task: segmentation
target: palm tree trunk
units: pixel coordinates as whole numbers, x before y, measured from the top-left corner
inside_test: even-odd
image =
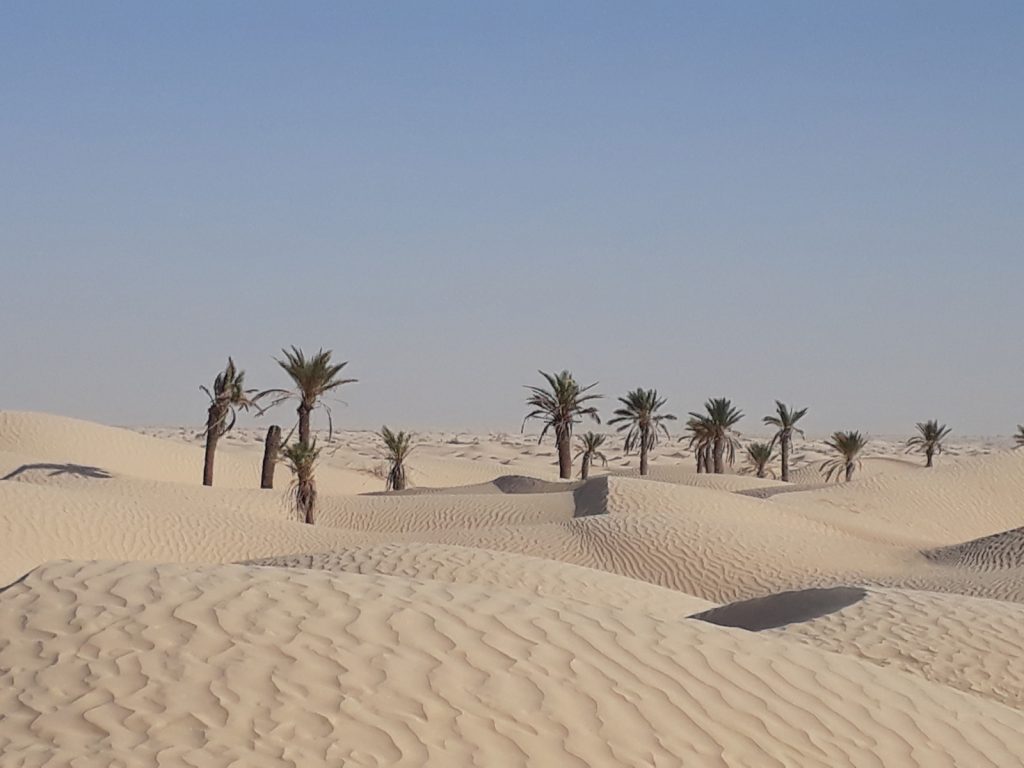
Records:
[[[561,479],[571,479],[572,471],[571,433],[566,430],[557,432],[557,445],[559,460],[559,471]]]
[[[766,477],[765,465],[761,464],[757,466],[756,478],[762,479]]]
[[[404,465],[400,461],[395,468],[393,490],[398,491],[404,491],[407,485]]]
[[[300,444],[308,446],[310,443],[310,423],[312,408],[313,407],[301,402],[297,410],[299,423],[298,421],[299,440]]]
[[[929,468],[933,467],[933,457],[934,453],[933,449],[929,448],[926,451],[926,467]]]
[[[589,453],[584,453],[581,460],[581,474],[580,476],[582,480],[587,480],[589,476],[589,472],[590,468],[591,460]]]
[[[701,474],[706,472],[705,461],[705,450],[703,446],[698,446],[695,452],[697,473]]]
[[[790,452],[791,448],[790,443],[790,438],[788,434],[784,434],[781,440],[781,480],[784,482],[789,482],[789,468]]]
[[[648,435],[647,430],[643,430],[641,434],[640,455],[640,475],[645,477],[648,473]]]
[[[717,474],[724,474],[725,439],[722,435],[715,438],[714,445],[714,472]]]
[[[272,489],[276,464],[278,459],[278,454],[280,449],[281,431],[280,427],[276,425],[272,425],[268,429],[265,441],[265,447],[262,466],[261,477],[261,489]]]
[[[704,448],[704,461],[705,473],[712,473],[713,469],[713,442],[709,442]]]
[[[213,486],[215,453],[220,434],[219,430],[221,419],[217,407],[212,404],[208,410],[208,419],[206,429],[206,437],[203,476],[203,486]]]
[[[854,473],[855,466],[853,462],[847,462],[845,469],[845,478],[847,482],[851,481]]]

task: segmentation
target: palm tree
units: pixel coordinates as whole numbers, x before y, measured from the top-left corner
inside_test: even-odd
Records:
[[[618,399],[624,406],[614,411],[614,418],[609,420],[608,425],[619,424],[617,431],[626,433],[624,449],[627,454],[635,448],[639,448],[640,456],[640,476],[648,475],[648,453],[658,442],[659,433],[669,436],[668,430],[663,422],[676,420],[676,415],[659,413],[660,408],[666,403],[666,398],[660,398],[654,389],[646,390],[639,388]]]
[[[290,496],[295,509],[300,519],[307,524],[313,524],[313,515],[318,495],[314,475],[315,467],[320,455],[320,449],[316,446],[315,437],[309,445],[301,442],[291,444],[284,448],[281,455],[293,473],[293,478],[290,491]]]
[[[320,349],[316,354],[308,358],[301,349],[292,346],[290,350],[282,350],[285,360],[275,360],[291,378],[295,386],[292,390],[274,389],[261,394],[271,395],[277,397],[268,407],[272,407],[288,400],[297,400],[299,443],[310,446],[310,422],[311,414],[315,408],[322,407],[328,415],[329,437],[333,434],[333,422],[331,410],[324,400],[324,396],[345,384],[356,383],[357,379],[343,379],[337,378],[340,371],[347,365],[347,361],[334,364],[331,359],[332,351]]]
[[[731,401],[726,398],[712,398],[705,403],[706,414],[693,412],[689,414],[692,418],[706,420],[713,435],[713,464],[715,474],[724,474],[726,457],[731,466],[735,460],[735,452],[739,444],[733,427],[742,419],[744,414],[732,405]]]
[[[216,376],[212,392],[206,386],[199,386],[209,399],[208,417],[204,433],[206,442],[203,477],[203,486],[213,486],[215,452],[219,439],[228,433],[235,424],[238,410],[245,411],[254,406],[261,395],[254,395],[255,389],[246,389],[244,385],[244,371],[236,369],[233,359],[229,357],[225,369]]]
[[[710,473],[712,469],[714,438],[714,431],[707,417],[691,417],[686,424],[686,429],[690,433],[689,448],[694,451],[697,465],[697,474]]]
[[[851,480],[855,470],[861,466],[859,457],[868,442],[868,438],[857,431],[837,431],[826,441],[826,445],[834,450],[838,455],[821,463],[820,469],[825,475],[826,481],[830,481],[834,478],[839,479],[845,478],[847,482]]]
[[[390,468],[386,481],[386,491],[401,491],[407,488],[407,478],[405,466],[405,461],[413,449],[412,440],[412,435],[403,431],[392,432],[387,426],[383,426],[379,434],[383,441],[388,453],[387,459],[390,463]]]
[[[789,483],[790,475],[790,456],[792,448],[792,439],[794,434],[798,434],[803,438],[804,432],[796,426],[796,423],[806,415],[808,408],[792,409],[776,399],[776,414],[764,417],[763,424],[777,428],[770,445],[780,444],[781,454],[781,480]]]
[[[591,431],[581,436],[581,446],[576,455],[577,458],[581,457],[581,463],[580,478],[584,480],[588,479],[591,465],[595,460],[601,462],[603,466],[607,466],[607,459],[601,450],[606,441],[606,435],[595,433]]]
[[[530,394],[526,402],[532,409],[523,420],[523,430],[527,420],[534,419],[544,421],[544,426],[538,442],[541,442],[549,429],[554,429],[559,459],[560,479],[570,479],[572,474],[572,462],[571,441],[574,425],[587,416],[600,423],[596,407],[586,404],[602,397],[597,394],[585,394],[598,384],[595,383],[581,388],[569,371],[565,370],[555,375],[539,371],[547,382],[549,389],[527,385]]]
[[[951,429],[935,420],[930,420],[925,422],[915,424],[918,434],[910,438],[906,444],[908,452],[923,452],[926,457],[926,467],[932,468],[934,455],[943,453],[943,440],[951,433]]]
[[[1024,425],[1018,425],[1017,430],[1014,436],[1015,448],[1020,448],[1024,447]]]
[[[755,442],[748,445],[745,450],[749,469],[755,473],[757,478],[765,478],[768,472],[767,467],[774,458],[774,447],[773,443]]]

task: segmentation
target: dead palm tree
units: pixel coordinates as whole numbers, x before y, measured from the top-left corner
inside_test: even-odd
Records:
[[[772,448],[778,443],[781,454],[781,480],[789,483],[790,475],[790,459],[793,435],[797,434],[803,437],[805,433],[795,424],[806,415],[808,408],[792,409],[776,399],[776,414],[764,417],[763,424],[777,428],[771,442]]]
[[[348,362],[333,363],[331,359],[332,351],[320,349],[317,353],[307,358],[302,349],[292,346],[290,350],[283,350],[284,360],[275,360],[291,378],[294,384],[294,389],[273,389],[260,394],[274,397],[268,408],[289,400],[297,400],[299,443],[306,445],[310,444],[310,421],[313,410],[319,407],[324,409],[328,416],[329,438],[333,433],[333,421],[331,409],[324,399],[327,394],[346,384],[355,383],[357,379],[342,379],[337,376]]]
[[[607,465],[607,459],[601,450],[606,441],[606,435],[595,433],[591,431],[581,436],[581,446],[575,456],[581,459],[580,479],[584,480],[588,479],[591,466],[595,461],[600,461],[604,467]]]
[[[656,446],[660,434],[669,437],[669,431],[663,422],[676,420],[676,415],[659,413],[660,408],[666,403],[666,399],[658,396],[657,390],[637,388],[618,400],[624,406],[614,411],[614,418],[609,420],[608,425],[619,424],[617,431],[626,433],[624,449],[627,454],[638,447],[640,455],[640,473],[643,477],[648,474],[648,452]]]
[[[279,459],[281,440],[281,428],[277,425],[271,425],[268,429],[265,439],[263,460],[261,470],[261,489],[272,489],[273,485],[276,465]]]
[[[580,422],[583,417],[589,417],[600,423],[596,407],[586,404],[602,397],[597,394],[585,394],[595,387],[596,383],[583,387],[578,384],[569,371],[565,370],[555,375],[539,371],[547,382],[549,389],[533,386],[526,386],[530,393],[526,403],[532,409],[523,420],[523,430],[527,420],[534,419],[544,421],[544,426],[538,442],[542,441],[549,429],[554,429],[559,459],[560,479],[570,479],[572,474],[572,453],[571,442],[574,425]]]
[[[766,478],[769,471],[768,466],[774,458],[774,447],[773,443],[755,442],[746,446],[745,450],[748,466],[748,471],[755,473],[757,478]]]
[[[710,473],[713,468],[714,431],[706,417],[692,417],[687,420],[686,428],[690,435],[689,440],[689,448],[694,451],[696,462],[697,474]]]
[[[386,491],[401,491],[407,488],[407,477],[405,465],[405,461],[414,448],[412,444],[412,435],[403,431],[394,432],[384,425],[379,433],[385,445],[390,468],[386,480]]]
[[[1017,431],[1014,436],[1015,448],[1020,448],[1024,447],[1024,425],[1017,425]]]
[[[819,470],[825,474],[826,481],[830,482],[833,478],[844,479],[848,482],[852,479],[855,469],[861,466],[860,456],[868,442],[868,438],[857,431],[837,431],[826,441],[826,445],[835,451],[838,455],[834,458],[823,461]]]
[[[733,428],[738,421],[742,419],[744,414],[732,405],[731,401],[726,398],[711,398],[705,404],[706,414],[692,412],[688,414],[693,418],[706,421],[713,437],[713,464],[714,472],[718,474],[724,474],[726,459],[731,466],[734,462],[736,450],[739,445],[737,434]]]
[[[238,410],[245,411],[254,406],[260,395],[256,395],[254,389],[246,389],[244,385],[244,371],[236,369],[233,359],[229,357],[225,369],[216,376],[212,391],[203,385],[199,388],[209,397],[208,417],[205,430],[205,452],[203,476],[203,486],[213,486],[215,453],[219,439],[229,432],[235,424]]]
[[[935,420],[931,420],[915,424],[918,434],[910,438],[906,443],[907,453],[914,452],[923,452],[926,457],[926,468],[933,468],[933,457],[937,454],[941,454],[943,450],[943,441],[951,433],[951,429]]]
[[[301,442],[289,444],[281,453],[283,460],[287,463],[293,474],[293,478],[290,491],[290,498],[299,518],[307,524],[312,524],[318,494],[314,474],[320,451],[314,438],[311,443],[307,444]]]

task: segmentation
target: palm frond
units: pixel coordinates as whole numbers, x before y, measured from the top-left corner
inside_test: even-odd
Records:
[[[868,443],[868,438],[858,431],[837,431],[826,441],[826,445],[838,454],[835,458],[824,460],[818,469],[825,474],[826,481],[831,481],[834,477],[840,479],[851,474],[854,468],[862,467],[859,457]]]
[[[212,391],[202,384],[199,388],[207,397],[210,403],[208,411],[209,417],[204,434],[216,429],[216,437],[221,437],[229,432],[235,425],[238,411],[247,411],[256,406],[263,394],[245,387],[245,372],[236,368],[232,358],[228,357],[225,369],[216,375]]]
[[[531,420],[541,421],[544,425],[539,440],[542,441],[549,429],[555,429],[556,436],[571,435],[575,424],[580,423],[583,418],[590,418],[600,424],[600,419],[596,407],[588,404],[603,397],[590,391],[598,385],[595,383],[581,387],[568,370],[556,374],[538,371],[547,383],[548,388],[529,385],[525,387],[529,393],[526,403],[531,409],[523,420],[521,431],[525,430],[526,423]]]

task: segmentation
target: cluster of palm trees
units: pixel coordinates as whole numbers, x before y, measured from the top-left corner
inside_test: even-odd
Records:
[[[779,480],[791,481],[791,462],[794,438],[805,436],[798,424],[808,413],[808,408],[795,408],[777,400],[775,412],[762,418],[763,425],[773,428],[773,435],[768,442],[751,442],[744,447],[736,427],[745,415],[727,398],[711,398],[705,402],[703,412],[690,412],[686,425],[686,439],[695,456],[697,472],[721,474],[734,465],[738,450],[744,449],[748,471],[761,478],[775,475],[770,468],[778,453],[780,464]],[[548,386],[527,386],[529,411],[523,421],[540,420],[543,424],[539,442],[552,430],[558,451],[560,477],[565,480],[572,476],[574,459],[581,459],[580,477],[585,480],[595,462],[608,463],[603,451],[608,436],[590,431],[581,436],[579,449],[572,455],[573,428],[586,418],[601,423],[595,401],[603,397],[593,391],[597,383],[581,387],[568,370],[558,373],[539,372]],[[648,475],[649,455],[661,436],[670,437],[666,423],[676,420],[676,415],[661,412],[667,401],[656,390],[638,388],[619,398],[619,406],[608,423],[624,434],[624,449],[627,454],[637,451],[640,456],[640,475]],[[835,431],[825,442],[835,455],[823,461],[818,468],[827,481],[852,479],[870,439],[859,431]],[[926,467],[931,467],[952,430],[935,419],[916,424],[917,433],[906,442],[907,452],[924,453]],[[1018,447],[1024,447],[1024,425],[1020,425],[1014,439]]]
[[[239,411],[257,410],[259,414],[288,401],[296,402],[298,441],[290,442],[294,428],[284,440],[276,424],[267,429],[260,487],[272,489],[275,464],[282,461],[292,470],[291,499],[302,520],[311,524],[317,499],[315,468],[322,452],[311,432],[311,413],[320,408],[328,415],[328,440],[333,434],[333,415],[326,397],[340,388],[358,380],[340,377],[348,362],[334,363],[331,350],[320,349],[310,357],[294,345],[275,360],[291,381],[291,387],[258,391],[245,386],[245,375],[229,356],[225,369],[216,376],[212,388],[200,387],[208,398],[203,485],[213,485],[215,455],[219,440],[233,428]],[[686,425],[688,444],[695,454],[697,473],[723,473],[734,464],[738,449],[744,448],[748,471],[761,478],[774,474],[770,468],[779,448],[780,480],[789,481],[794,436],[805,436],[798,424],[809,409],[796,409],[776,400],[776,412],[761,420],[775,431],[769,442],[753,442],[743,447],[736,426],[745,415],[727,398],[710,398],[701,412],[690,412]],[[575,455],[572,444],[574,427],[586,418],[601,423],[595,402],[603,397],[593,391],[597,383],[581,387],[568,370],[557,373],[540,372],[547,386],[527,386],[529,411],[523,421],[540,420],[543,424],[539,442],[552,430],[556,441],[560,478],[571,479],[574,461],[580,459],[580,477],[586,479],[595,463],[608,464],[603,452],[608,436],[590,431],[583,435]],[[649,473],[649,455],[662,437],[670,438],[667,422],[676,421],[676,415],[662,411],[667,401],[654,389],[636,388],[620,398],[609,422],[623,435],[625,453],[639,452],[641,476]],[[822,462],[819,468],[827,480],[851,480],[869,439],[859,431],[838,431],[825,442],[836,455]],[[388,491],[404,490],[408,483],[405,463],[414,446],[412,434],[383,427],[379,433],[390,462],[385,484]],[[907,441],[907,450],[925,454],[926,468],[932,466],[951,430],[934,419],[916,424],[917,434]],[[1014,438],[1016,447],[1024,447],[1024,425],[1018,425]]]
[[[210,400],[205,435],[206,442],[203,475],[203,485],[213,485],[215,453],[218,441],[234,426],[238,411],[257,409],[260,416],[269,409],[288,401],[297,402],[298,442],[290,442],[291,433],[282,443],[279,426],[273,425],[268,429],[261,478],[261,488],[273,488],[274,465],[281,460],[288,465],[294,477],[290,491],[295,508],[304,522],[312,523],[317,496],[314,473],[321,451],[311,433],[311,416],[314,410],[321,409],[327,413],[331,434],[333,430],[333,419],[327,396],[342,386],[357,381],[339,376],[348,362],[332,362],[332,351],[321,349],[309,356],[295,346],[283,351],[283,359],[275,359],[291,380],[292,387],[259,391],[244,387],[244,372],[236,368],[233,359],[229,357],[226,369],[215,377],[213,390],[201,387]],[[260,407],[260,401],[269,398],[268,404]]]
[[[560,479],[571,479],[573,465],[572,438],[575,425],[587,417],[600,424],[598,412],[593,402],[604,396],[592,392],[597,383],[581,387],[568,370],[558,373],[539,372],[547,383],[547,387],[527,385],[528,395],[526,402],[530,409],[523,421],[523,430],[528,420],[540,420],[543,426],[538,442],[542,441],[549,431],[554,433],[558,455]],[[625,449],[627,453],[637,450],[640,455],[640,472],[644,475],[648,474],[648,454],[657,444],[661,435],[670,436],[665,422],[675,420],[675,415],[660,411],[667,401],[653,389],[647,390],[639,388],[619,398],[620,407],[615,410],[608,425],[617,425],[617,431],[625,434]],[[605,436],[589,432],[583,438],[581,449],[575,455],[581,459],[581,478],[586,479],[594,460],[607,461],[600,449],[604,445]]]
[[[268,427],[261,474],[261,488],[272,488],[276,463],[284,462],[293,475],[290,494],[294,508],[305,523],[312,523],[318,494],[314,472],[323,450],[312,435],[311,418],[315,410],[324,410],[328,420],[328,441],[333,434],[333,416],[328,397],[341,387],[358,380],[340,377],[348,362],[333,362],[331,350],[320,349],[308,357],[301,348],[293,347],[282,351],[283,357],[275,360],[291,381],[291,387],[259,391],[245,387],[244,371],[239,370],[230,356],[224,370],[216,376],[212,390],[202,386],[210,401],[205,432],[206,443],[202,484],[213,485],[215,455],[218,442],[235,424],[238,412],[254,409],[261,415],[271,408],[289,401],[297,403],[297,426],[282,441],[280,426],[274,425]],[[378,433],[384,444],[390,466],[386,479],[386,490],[404,490],[407,486],[406,460],[413,449],[412,435],[403,431],[393,431],[386,426]],[[297,441],[291,443],[291,436],[297,430]],[[259,402],[266,399],[270,401],[261,407]]]

